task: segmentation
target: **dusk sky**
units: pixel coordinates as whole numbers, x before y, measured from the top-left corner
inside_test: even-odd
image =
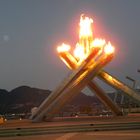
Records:
[[[115,56],[111,63],[109,63],[107,67],[103,68],[122,81],[131,86],[132,86],[132,82],[126,79],[126,76],[130,76],[137,81],[137,87],[140,87],[140,73],[138,73],[136,69],[140,69],[140,0],[0,0],[0,88],[3,89],[11,90],[19,86],[24,85],[44,89],[48,89],[53,90],[71,72],[59,58],[57,54],[56,47],[63,42],[70,44],[73,48],[78,38],[78,27],[80,16],[82,13],[93,18],[94,24],[93,23],[94,36],[104,38],[115,46]]]

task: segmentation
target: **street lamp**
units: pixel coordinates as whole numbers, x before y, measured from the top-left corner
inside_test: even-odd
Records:
[[[133,82],[133,84],[132,88],[135,89],[136,82],[137,81],[132,78],[128,76],[126,76],[126,80],[127,79]]]

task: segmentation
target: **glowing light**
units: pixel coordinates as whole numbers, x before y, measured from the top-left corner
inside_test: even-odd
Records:
[[[74,50],[74,55],[76,59],[81,60],[85,59],[85,57],[84,48],[78,43],[77,42],[76,47]]]
[[[92,47],[103,47],[106,43],[107,42],[103,39],[99,39],[98,38],[94,39],[94,41],[92,43]]]
[[[96,62],[96,58],[101,55],[105,53],[107,55],[112,54],[114,52],[114,48],[109,41],[108,45],[104,39],[101,39],[97,38],[93,39],[93,35],[92,28],[93,19],[90,18],[85,16],[86,15],[81,15],[80,19],[79,28],[80,26],[79,33],[79,42],[77,42],[75,48],[73,50],[73,55],[68,51],[72,48],[68,45],[63,43],[61,46],[58,46],[57,50],[60,57],[65,64],[71,69],[75,69],[89,57],[94,55],[95,56],[91,58],[94,58]]]
[[[104,47],[104,51],[106,54],[110,54],[114,53],[115,50],[113,46],[112,46],[110,42]]]
[[[62,45],[57,47],[57,51],[60,52],[64,52],[69,51],[71,47],[69,47],[71,46],[63,43]]]
[[[80,31],[79,36],[80,38],[90,36],[92,36],[92,29],[91,25],[93,22],[93,20],[91,18],[87,17],[86,17],[83,15],[81,15],[80,24],[79,23],[80,27]]]

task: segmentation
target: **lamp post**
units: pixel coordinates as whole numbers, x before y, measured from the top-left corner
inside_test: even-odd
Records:
[[[133,82],[133,84],[132,88],[135,89],[136,82],[137,81],[132,78],[128,76],[126,76],[126,80],[127,79]]]
[[[132,78],[128,76],[126,76],[127,79],[133,82],[133,84],[132,88],[135,89],[136,80],[135,80]],[[131,111],[131,101],[130,98],[128,102],[130,103],[128,103],[129,109],[129,114]]]

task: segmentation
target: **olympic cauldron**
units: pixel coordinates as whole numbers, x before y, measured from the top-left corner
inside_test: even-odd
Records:
[[[111,86],[122,91],[137,101],[140,102],[140,96],[132,89],[127,86],[116,78],[111,75],[103,70],[103,69],[113,58],[115,51],[114,47],[112,46],[110,42],[106,42],[104,39],[94,38],[93,37],[92,25],[93,21],[91,18],[84,16],[86,15],[81,15],[79,26],[80,26],[79,35],[79,40],[76,44],[74,49],[73,50],[73,54],[70,45],[63,43],[59,46],[57,48],[58,54],[61,59],[68,67],[68,68],[72,69],[72,73],[66,78],[64,80],[49,96],[39,107],[36,112],[36,113],[31,116],[31,118],[34,122],[38,122],[44,120],[50,121],[62,108],[63,106],[69,102],[80,93],[81,90],[87,86],[88,86],[91,91],[95,93],[100,100],[115,114],[113,115],[123,115],[122,111],[121,110],[119,106],[110,99],[104,91],[94,80],[95,77],[97,77],[104,81]]]

